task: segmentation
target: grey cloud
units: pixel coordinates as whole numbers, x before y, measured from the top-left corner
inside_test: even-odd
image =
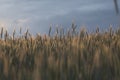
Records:
[[[24,27],[25,26],[28,25],[33,32],[46,32],[50,24],[60,24],[66,27],[70,25],[73,19],[74,21],[75,19],[76,24],[81,25],[81,24],[85,24],[89,26],[93,26],[97,25],[97,24],[106,26],[107,25],[111,23],[112,24],[118,24],[117,19],[115,15],[114,5],[112,0],[68,0],[51,0],[53,1],[47,0],[10,0],[0,0],[0,17],[2,21],[3,19],[13,23],[13,24],[17,24],[21,22],[20,18],[21,19],[29,19],[29,22],[25,23]],[[120,4],[120,1],[119,2]]]
[[[50,24],[53,24],[53,26],[58,25],[56,24],[61,25],[64,27],[69,28],[71,23],[72,23],[73,20],[75,20],[75,22],[78,26],[79,27],[83,25],[86,25],[86,29],[87,27],[90,31],[90,29],[95,29],[98,24],[100,28],[101,26],[101,29],[108,28],[109,28],[109,25],[112,24],[114,28],[117,28],[119,18],[116,16],[115,15],[113,10],[107,10],[109,11],[103,10],[99,11],[99,12],[97,11],[89,13],[81,13],[80,11],[76,11],[69,13],[68,14],[54,17],[48,20],[43,21],[43,22],[38,20],[38,23],[36,20],[36,23],[30,26],[32,26],[36,25],[36,30],[34,31],[38,32],[38,31],[42,32],[42,30],[46,31],[47,33],[48,29],[48,26],[49,28]]]

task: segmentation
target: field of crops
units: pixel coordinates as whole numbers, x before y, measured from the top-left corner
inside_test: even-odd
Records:
[[[9,33],[2,28],[1,27],[0,38],[1,36],[0,43],[0,80],[120,80],[120,29],[113,31],[112,28],[109,28],[108,31],[101,32],[100,33],[98,28],[97,27],[96,32],[92,33],[88,33],[85,29],[80,29],[80,31],[76,31],[75,27],[73,24],[70,30],[66,32],[62,29],[56,29],[55,35],[51,35],[51,27],[48,33],[48,35],[42,35],[38,34],[34,36],[27,31],[22,35],[16,36],[16,32],[14,31],[12,35],[12,36],[8,34]],[[21,34],[21,30],[20,29],[20,34]]]

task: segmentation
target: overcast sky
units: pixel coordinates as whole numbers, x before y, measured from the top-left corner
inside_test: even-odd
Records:
[[[21,26],[24,30],[27,26],[29,28],[32,33],[44,33],[48,32],[49,27],[51,24],[54,28],[57,25],[59,25],[66,28],[69,28],[72,22],[75,22],[78,26],[79,27],[83,25],[87,28],[92,30],[96,28],[97,25],[102,28],[100,29],[106,29],[111,23],[115,28],[119,25],[120,19],[120,17],[116,16],[115,8],[114,5],[113,0],[0,0],[0,27],[4,27],[8,30],[11,31],[16,27],[17,30]],[[117,1],[119,1],[118,3],[120,4],[120,0]]]

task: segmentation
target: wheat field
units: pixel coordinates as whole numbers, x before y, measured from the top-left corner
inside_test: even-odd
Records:
[[[19,36],[16,36],[16,31],[13,31],[13,33],[11,36],[6,30],[5,32],[3,28],[1,28],[0,37],[0,80],[120,80],[120,29],[114,30],[113,31],[110,27],[107,31],[101,32],[100,32],[98,27],[96,30],[96,32],[92,33],[88,33],[85,29],[81,29],[78,31],[74,28],[76,28],[74,24],[73,24],[71,28],[66,32],[62,29],[57,28],[55,34],[51,36],[51,27],[49,30],[48,34],[44,35],[36,34],[36,36],[32,36],[32,34],[30,34],[28,30],[23,34]],[[20,35],[21,33],[21,28],[20,30]]]

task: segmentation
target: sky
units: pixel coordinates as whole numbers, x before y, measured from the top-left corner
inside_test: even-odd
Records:
[[[113,1],[114,0],[0,0],[0,28],[3,27],[9,31],[13,31],[14,29],[18,30],[21,26],[24,32],[27,28],[33,33],[39,33],[43,34],[48,32],[50,25],[54,29],[56,26],[66,28],[70,28],[70,27],[73,21],[78,27],[86,26],[85,27],[89,30],[94,30],[98,25],[102,30],[106,29],[111,25],[114,27],[112,28],[116,28],[119,26],[120,20],[120,14],[118,15],[116,15],[115,8]],[[120,4],[120,0],[118,0],[118,4]],[[119,8],[120,10],[120,5]]]

